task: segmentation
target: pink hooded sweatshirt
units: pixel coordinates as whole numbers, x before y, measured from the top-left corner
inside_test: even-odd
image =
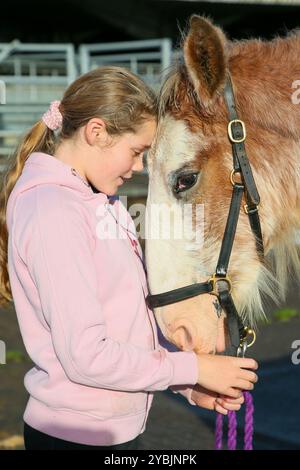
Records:
[[[25,375],[24,384],[30,396],[24,415],[24,422],[40,431],[61,439],[91,445],[115,445],[131,440],[144,431],[154,392],[172,387],[173,391],[181,393],[193,404],[189,394],[198,377],[197,358],[195,352],[170,351],[158,342],[158,333],[153,312],[146,307],[145,298],[148,292],[147,281],[142,262],[142,252],[138,243],[133,221],[121,202],[102,193],[96,193],[66,164],[49,154],[34,152],[28,157],[23,170],[9,198],[7,210],[8,239],[8,269],[16,312],[25,347],[35,366]]]

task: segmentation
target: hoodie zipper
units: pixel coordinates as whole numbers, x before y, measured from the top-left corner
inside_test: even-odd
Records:
[[[137,248],[138,244],[138,242],[130,237],[128,231],[126,230],[127,234],[132,246],[135,253],[138,257],[142,264],[146,275],[146,283],[147,281],[147,271],[146,266],[144,261],[140,255]],[[144,419],[142,425],[140,433],[143,429],[144,428],[149,411],[148,405],[150,392],[148,391],[147,390],[146,409]],[[155,350],[155,337],[151,320],[149,316],[147,305],[146,307],[148,320],[149,321],[152,333],[153,343],[153,344]],[[146,297],[143,285],[142,284],[143,296],[144,294],[145,304],[146,302]]]
[[[134,252],[140,260],[144,270],[145,274],[146,284],[147,282],[147,270],[146,265],[143,259],[140,255],[137,248],[138,244],[137,240],[131,238],[129,234],[129,230],[128,230],[120,224],[119,223],[117,219],[114,215],[110,210],[109,205],[109,203],[105,203],[106,207],[108,211],[115,221],[115,223],[119,225],[126,233],[127,237],[130,241],[131,244]],[[146,302],[146,296],[145,292],[144,287],[141,280],[142,291],[143,289],[143,294],[146,306],[147,315],[150,325],[152,333],[154,351],[156,346],[155,341],[155,336],[152,323],[150,317],[149,318],[148,308]],[[138,276],[140,279],[140,273],[138,272]],[[136,266],[137,271],[139,270]]]
[[[139,253],[137,249],[138,242],[134,239],[132,239],[129,235],[127,230],[127,235],[130,241],[134,251],[137,256],[141,262],[145,272],[146,276],[147,276],[147,271],[144,260],[142,258]],[[148,313],[148,309],[146,306],[147,314],[152,332],[153,340],[153,344],[155,350],[155,337],[153,329],[153,326]],[[146,304],[146,296],[143,284],[142,286],[143,294],[144,296],[145,302]],[[146,283],[147,281],[147,277],[146,278]]]
[[[79,179],[87,186],[90,188],[91,188],[90,184],[80,175],[77,172],[74,168],[71,168],[71,173]]]
[[[138,244],[137,240],[131,238],[129,234],[129,230],[128,230],[121,225],[116,218],[109,209],[108,204],[107,207],[108,211],[115,221],[126,233],[128,239],[129,239],[134,252],[137,256],[141,262],[146,276],[146,283],[147,281],[147,271],[146,266],[144,261],[140,255],[137,248]],[[148,414],[149,411],[148,406],[149,400],[149,396],[150,392],[147,391],[146,408],[145,415],[141,429],[141,433],[144,427]],[[149,316],[147,305],[146,305],[147,317],[150,324],[151,329],[152,333],[153,343],[154,351],[155,349],[155,337],[153,327],[151,320]],[[142,283],[142,287],[144,298],[146,303],[146,297],[143,284]],[[140,278],[140,274],[138,271],[138,275]],[[136,269],[138,270],[137,266]]]

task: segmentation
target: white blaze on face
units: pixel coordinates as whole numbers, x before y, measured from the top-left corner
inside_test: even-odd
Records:
[[[191,283],[195,281],[194,276],[191,272],[192,255],[187,251],[188,242],[192,235],[188,216],[191,206],[187,200],[185,204],[174,196],[169,178],[172,173],[180,168],[185,164],[193,162],[196,152],[199,147],[199,140],[189,130],[183,121],[179,121],[167,115],[159,125],[155,148],[155,154],[150,154],[148,158],[149,180],[147,207],[147,227],[146,254],[149,273],[149,282],[153,292],[158,293]]]
[[[204,139],[200,132],[196,135],[191,132],[183,121],[179,121],[167,115],[159,124],[156,141],[152,151],[148,156],[149,182],[146,217],[147,232],[146,237],[146,257],[149,285],[152,294],[157,294],[198,282],[207,280],[207,273],[205,267],[201,263],[201,252],[202,238],[195,240],[196,231],[191,222],[189,204],[187,199],[176,198],[172,191],[171,174],[186,164],[190,164],[193,169],[197,170],[195,163],[196,154],[204,148]],[[201,295],[193,299],[155,310],[156,319],[164,335],[182,349],[195,349],[195,343],[199,338],[199,304]],[[206,332],[202,337],[202,347],[206,350],[212,350],[215,344],[216,324],[217,315],[213,312],[213,322],[209,314],[202,324]],[[200,216],[204,215],[202,205],[199,209]]]

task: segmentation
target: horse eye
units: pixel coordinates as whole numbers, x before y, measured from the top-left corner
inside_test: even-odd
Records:
[[[194,186],[197,181],[198,177],[198,173],[191,173],[193,174],[188,174],[179,176],[177,177],[175,186],[174,186],[173,190],[175,193],[179,193],[187,190]]]

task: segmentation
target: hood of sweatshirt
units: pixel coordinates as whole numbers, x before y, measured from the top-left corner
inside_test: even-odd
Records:
[[[53,156],[42,152],[32,152],[26,160],[23,170],[14,187],[9,199],[7,209],[7,222],[10,226],[10,219],[16,199],[19,194],[32,188],[39,185],[50,184],[55,184],[67,187],[76,191],[86,200],[96,198],[99,203],[105,203],[114,198],[113,195],[110,199],[106,194],[99,192],[94,192],[91,186],[88,185],[85,181],[72,167]]]
[[[109,196],[92,188],[72,167],[53,156],[43,152],[34,152],[29,155],[26,161],[23,169],[9,197],[7,207],[6,216],[7,226],[11,227],[12,217],[16,200],[20,194],[37,186],[48,184],[53,184],[66,187],[77,192],[77,195],[81,198],[83,203],[93,203],[97,209],[97,215],[100,216],[100,207],[103,207],[103,215],[110,214],[115,220],[120,225],[136,237],[136,233],[134,223],[125,206],[118,200],[120,196]]]

